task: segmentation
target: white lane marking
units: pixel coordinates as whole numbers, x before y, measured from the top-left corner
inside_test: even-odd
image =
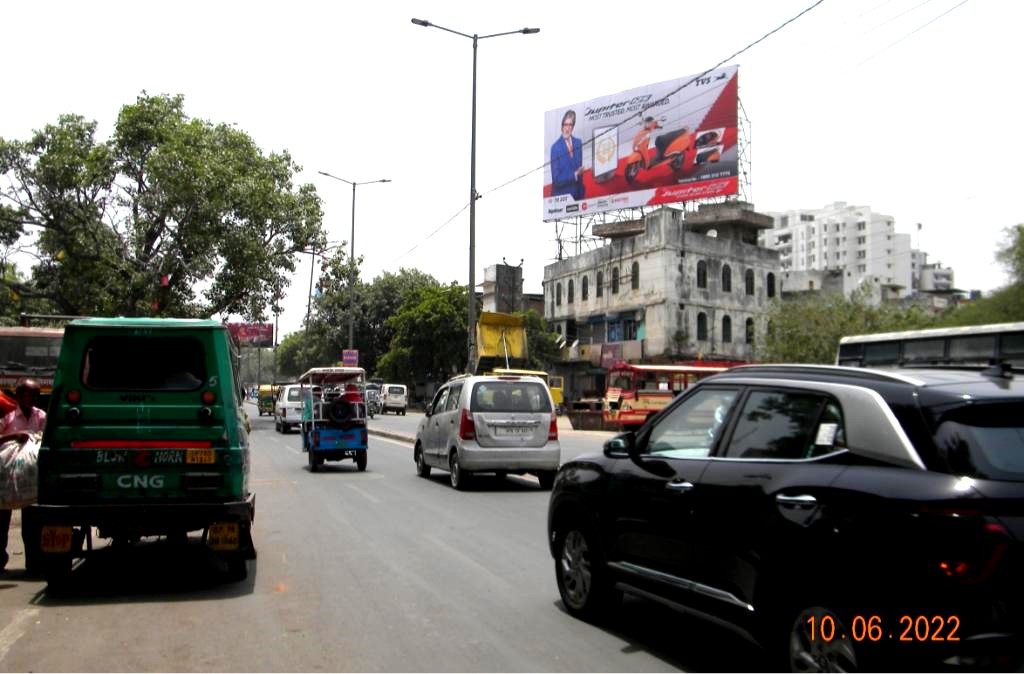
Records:
[[[37,616],[40,612],[39,608],[22,609],[15,615],[13,619],[0,633],[0,663],[5,659],[9,651],[18,640],[26,634],[26,624]]]
[[[374,496],[354,485],[350,484],[346,484],[345,486],[361,495],[370,501],[375,504],[379,504],[380,500]]]

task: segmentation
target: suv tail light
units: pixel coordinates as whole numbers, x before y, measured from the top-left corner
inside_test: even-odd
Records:
[[[475,440],[475,426],[472,415],[468,409],[463,409],[462,414],[460,419],[459,434],[460,439],[465,440]]]
[[[558,441],[557,415],[553,412],[552,412],[550,421],[548,437],[548,441]]]

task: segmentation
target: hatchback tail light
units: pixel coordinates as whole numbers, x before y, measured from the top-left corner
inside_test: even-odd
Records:
[[[472,416],[469,410],[463,408],[460,420],[459,433],[460,440],[475,440],[475,424]]]
[[[558,439],[557,417],[555,413],[552,413],[551,416],[549,428],[548,439],[550,441],[557,441]]]

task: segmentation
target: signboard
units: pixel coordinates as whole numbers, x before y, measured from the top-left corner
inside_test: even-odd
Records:
[[[228,323],[227,326],[232,335],[240,345],[259,347],[273,347],[274,330],[272,323]]]
[[[719,68],[700,77],[691,76],[650,85],[545,112],[545,181],[543,193],[543,220],[548,221],[566,217],[734,194],[738,193],[737,105],[738,67]]]
[[[358,363],[359,351],[354,349],[343,349],[342,360],[343,366],[348,367],[358,367]]]

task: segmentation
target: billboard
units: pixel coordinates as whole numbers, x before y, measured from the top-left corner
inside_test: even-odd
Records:
[[[354,349],[344,349],[342,353],[342,364],[346,367],[358,367],[359,351]]]
[[[545,181],[543,193],[543,220],[547,221],[586,214],[733,194],[738,193],[737,105],[738,67],[730,66],[699,75],[653,84],[545,112]]]
[[[258,347],[273,347],[274,331],[272,323],[228,323],[227,326],[229,331],[235,339],[240,345]]]

